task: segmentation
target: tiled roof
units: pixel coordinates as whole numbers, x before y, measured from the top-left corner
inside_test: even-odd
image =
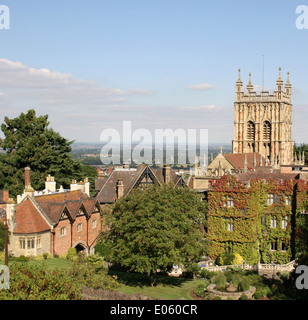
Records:
[[[250,172],[245,172],[236,174],[234,175],[237,179],[242,181],[259,180],[265,179],[282,180],[293,180],[298,178],[298,173],[290,173],[270,172],[258,172],[248,171]]]
[[[254,167],[254,158],[256,161],[256,166],[260,166],[260,154],[258,153],[240,153],[238,154],[223,154],[225,158],[229,161],[234,168],[238,170],[244,168],[245,158],[245,154],[247,157],[247,167],[250,169]],[[265,164],[265,160],[262,156],[262,161],[263,167]]]
[[[27,199],[21,203],[16,207],[15,212],[16,226],[14,230],[14,233],[22,234],[37,233],[49,230],[51,229],[51,227],[42,216],[37,209],[30,199]]]
[[[84,207],[87,215],[90,216],[93,211],[95,206],[98,202],[96,198],[91,198],[86,194],[80,191],[74,191],[70,192],[67,192],[38,196],[33,199],[27,198],[16,206],[16,226],[13,233],[23,233],[27,234],[40,232],[51,229],[51,225],[56,225],[64,212],[68,213],[70,219],[74,220],[78,214],[79,210],[82,206]]]
[[[35,197],[35,200],[38,202],[59,203],[62,203],[66,201],[67,200],[77,200],[89,198],[88,195],[83,192],[79,190],[75,191],[72,191],[55,193],[38,196]]]
[[[96,186],[102,186],[98,193],[97,198],[100,203],[114,203],[117,199],[117,184],[118,180],[122,180],[124,187],[124,192],[123,196],[129,195],[128,194],[136,184],[139,178],[144,172],[146,170],[153,175],[155,180],[160,184],[164,183],[163,170],[162,168],[151,168],[144,164],[140,164],[136,170],[114,170],[106,180],[106,178],[98,179],[96,181]],[[182,177],[176,174],[174,170],[170,169],[171,183],[177,185],[182,178]]]

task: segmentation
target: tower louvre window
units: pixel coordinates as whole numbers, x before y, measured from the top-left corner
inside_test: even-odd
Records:
[[[271,140],[271,124],[267,121],[265,121],[263,125],[263,140]]]
[[[255,139],[255,126],[253,122],[251,121],[249,121],[247,127],[247,139],[251,141],[254,141]]]

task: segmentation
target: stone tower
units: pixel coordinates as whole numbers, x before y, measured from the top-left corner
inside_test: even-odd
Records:
[[[233,153],[244,153],[259,152],[266,160],[266,164],[276,166],[285,165],[289,165],[293,163],[292,119],[291,85],[289,79],[289,71],[287,74],[287,82],[283,88],[283,81],[281,77],[281,68],[279,68],[279,75],[276,84],[276,90],[271,94],[267,91],[263,91],[259,94],[254,92],[251,80],[251,75],[249,72],[249,81],[246,88],[246,94],[243,90],[243,85],[241,78],[240,70],[239,68],[238,78],[236,82],[236,94],[234,106],[234,139],[232,143]]]

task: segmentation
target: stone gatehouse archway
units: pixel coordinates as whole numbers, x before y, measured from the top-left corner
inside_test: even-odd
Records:
[[[77,252],[77,253],[82,252],[86,255],[88,255],[89,251],[89,247],[88,246],[85,242],[81,241],[79,241],[72,247],[76,248]]]

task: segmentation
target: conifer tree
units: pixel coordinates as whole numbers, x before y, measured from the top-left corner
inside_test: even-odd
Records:
[[[69,141],[49,127],[48,115],[40,116],[36,116],[35,110],[30,110],[26,113],[21,113],[18,117],[11,119],[5,116],[4,123],[0,126],[5,138],[0,139],[0,147],[4,152],[0,158],[0,188],[8,190],[13,197],[22,193],[24,188],[24,168],[28,166],[31,168],[31,186],[36,190],[43,190],[46,176],[50,174],[55,177],[59,187],[61,184],[66,189],[73,179],[80,180],[84,178],[83,173],[83,166],[77,161],[73,160],[70,154],[73,141]]]

